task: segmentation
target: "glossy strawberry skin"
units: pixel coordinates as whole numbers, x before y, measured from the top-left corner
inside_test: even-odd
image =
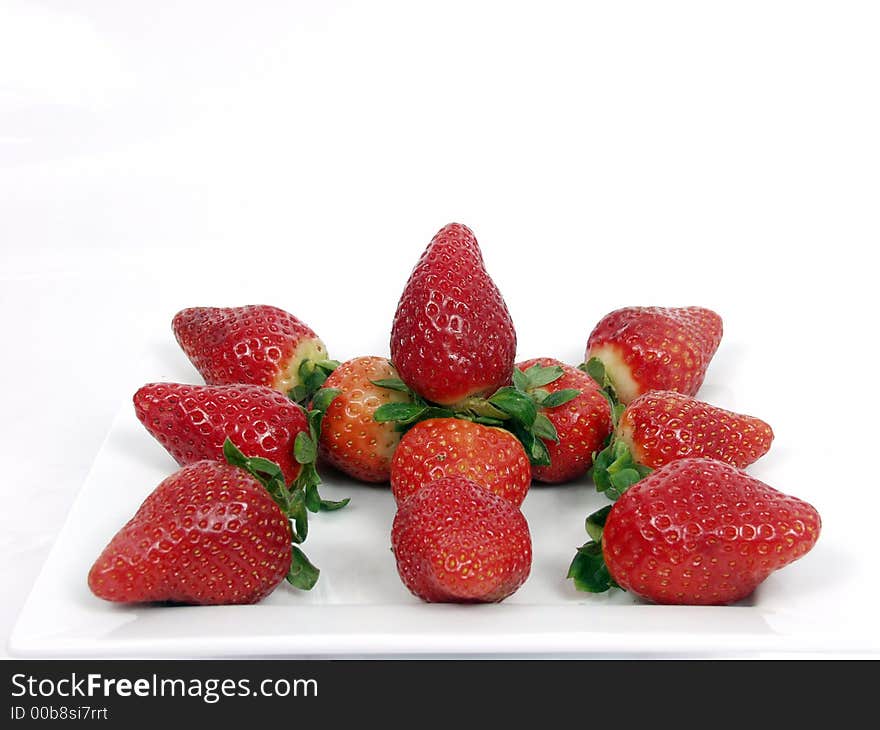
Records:
[[[361,481],[375,483],[384,483],[390,480],[392,458],[402,435],[391,422],[379,423],[372,416],[380,406],[390,403],[407,402],[408,396],[404,393],[375,385],[371,381],[399,378],[397,372],[386,358],[365,355],[342,363],[330,374],[324,384],[324,388],[338,388],[341,392],[334,399],[325,413],[322,423],[319,445],[321,457],[341,471]]]
[[[604,526],[601,551],[611,576],[622,588],[655,603],[702,605],[731,603],[748,597],[770,574],[808,553],[820,535],[821,521],[817,511],[808,503],[780,492],[728,464],[708,459],[692,458],[669,462],[627,490],[611,509]]]
[[[247,384],[239,385],[204,386],[173,383],[152,383],[139,388],[133,399],[136,415],[151,435],[157,439],[181,466],[204,459],[223,460],[223,444],[227,436],[246,456],[267,458],[279,465],[288,484],[295,480],[301,470],[292,453],[297,433],[308,432],[307,418],[302,408],[280,393],[268,387]]]
[[[516,506],[464,477],[445,477],[425,485],[400,506],[393,522],[391,540],[399,574],[406,587],[416,596],[427,602],[499,602],[514,593],[526,580],[530,572],[532,557],[531,539],[526,519]]]
[[[164,480],[146,499],[133,517],[111,540],[88,572],[88,585],[95,596],[109,601],[131,603],[166,601],[199,605],[256,603],[269,594],[287,575],[291,562],[291,531],[289,521],[261,483],[241,469],[221,462],[206,460],[187,465]]]
[[[627,444],[637,462],[651,468],[657,468],[673,460],[690,457],[710,458],[744,469],[769,451],[774,436],[771,427],[759,418],[728,411],[673,391],[652,391],[633,400],[621,414],[615,437]]]
[[[240,307],[195,307],[182,310],[173,317],[172,328],[176,339],[194,366],[208,385],[241,384],[253,384],[271,387],[285,394],[300,382],[298,368],[303,359],[323,360],[327,358],[326,346],[309,327],[293,315],[279,308],[267,305],[249,305]]]
[[[610,405],[595,381],[583,371],[552,358],[536,358],[515,365],[519,370],[524,371],[535,365],[546,367],[559,366],[563,371],[563,376],[543,387],[550,393],[569,388],[580,390],[581,394],[561,406],[540,409],[556,428],[559,442],[545,440],[551,462],[550,466],[532,466],[533,475],[536,480],[547,483],[564,483],[583,476],[592,466],[594,453],[602,448],[612,428]]]
[[[703,382],[709,364],[720,343],[723,331],[721,318],[713,311],[699,307],[670,308],[666,307],[628,307],[611,312],[601,319],[589,337],[585,359],[598,358],[603,362],[621,402],[628,403],[636,397],[651,390],[671,390],[692,396],[696,394]]]
[[[488,394],[509,383],[516,353],[516,335],[508,309],[498,289],[486,271],[481,252],[473,232],[464,225],[452,223],[440,230],[422,254],[405,287],[394,317],[391,336],[391,358],[403,381],[424,399],[445,405],[456,405],[469,396]]]
[[[518,506],[523,502],[531,483],[532,467],[520,442],[509,431],[455,418],[436,418],[419,422],[407,431],[394,454],[391,471],[391,490],[398,504],[403,503],[426,484],[443,477],[452,476],[466,477],[491,492]]]

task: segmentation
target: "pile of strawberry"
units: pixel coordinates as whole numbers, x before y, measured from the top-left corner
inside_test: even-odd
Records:
[[[437,233],[419,260],[403,290],[391,328],[390,357],[363,356],[341,363],[329,359],[325,345],[310,328],[288,312],[269,306],[184,309],[171,324],[178,342],[202,377],[205,384],[151,383],[136,391],[136,416],[182,467],[162,481],[107,546],[89,572],[89,586],[98,597],[119,602],[254,603],[272,592],[285,578],[296,588],[311,589],[320,574],[300,547],[308,536],[308,512],[341,510],[348,502],[321,499],[317,466],[324,462],[362,482],[388,484],[397,509],[389,538],[402,582],[424,601],[496,602],[514,593],[528,578],[532,564],[531,530],[520,508],[533,483],[558,484],[581,479],[591,471],[595,487],[613,501],[585,520],[591,540],[578,549],[567,573],[578,590],[600,592],[616,586],[659,603],[726,604],[746,597],[771,573],[807,553],[817,540],[822,522],[813,506],[765,485],[742,471],[769,450],[774,434],[760,419],[727,411],[695,398],[723,334],[720,317],[705,308],[628,307],[606,315],[589,336],[584,363],[575,368],[548,356],[516,363],[516,333],[503,298],[486,271],[475,236],[466,226],[451,223]]]

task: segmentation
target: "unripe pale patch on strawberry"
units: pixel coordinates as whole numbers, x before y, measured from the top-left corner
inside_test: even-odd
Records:
[[[279,363],[279,369],[271,383],[271,387],[283,393],[288,393],[296,387],[304,384],[304,380],[300,372],[303,361],[322,361],[327,360],[328,356],[327,348],[319,338],[305,338],[297,344],[285,365],[281,360],[281,351],[276,349],[277,355],[275,362]]]
[[[271,305],[249,305],[238,307],[192,307],[179,311],[172,320],[172,329],[179,345],[209,386],[242,383],[260,385],[277,389],[302,404],[319,388],[336,363],[327,359],[327,350],[324,344],[306,324],[290,313]]]
[[[625,361],[618,346],[611,344],[606,344],[589,348],[585,359],[596,358],[602,362],[621,402],[627,403],[636,397],[641,391],[640,387],[633,378],[629,366]],[[656,356],[650,352],[645,356],[649,362]]]
[[[718,347],[723,331],[721,318],[713,311],[700,307],[627,307],[612,312],[603,317],[590,334],[585,355],[585,362],[595,359],[601,362],[620,402],[627,403],[639,395],[652,390],[672,390],[693,396],[702,385],[709,363]]]

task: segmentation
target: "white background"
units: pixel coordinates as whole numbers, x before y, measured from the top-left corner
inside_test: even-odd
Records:
[[[113,418],[138,386],[133,368],[150,338],[167,332],[172,314],[186,305],[272,303],[292,311],[318,331],[336,358],[386,353],[391,317],[408,272],[435,231],[452,219],[471,225],[517,325],[522,359],[545,354],[578,363],[591,327],[606,311],[629,304],[704,305],[721,312],[727,333],[702,395],[721,405],[760,415],[774,425],[778,441],[758,472],[782,479],[775,486],[812,500],[823,514],[830,553],[816,547],[815,580],[839,591],[834,573],[864,577],[859,595],[839,595],[840,606],[875,598],[873,556],[863,554],[878,513],[873,458],[878,444],[876,247],[880,239],[880,9],[872,2],[421,3],[391,2],[135,3],[1,0],[0,9],[0,313],[3,336],[0,507],[0,637],[6,638]]]

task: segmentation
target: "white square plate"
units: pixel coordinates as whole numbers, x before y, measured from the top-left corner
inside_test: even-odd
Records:
[[[295,657],[480,656],[530,657],[633,656],[728,656],[810,654],[859,654],[880,652],[873,614],[876,594],[870,557],[873,507],[860,511],[832,509],[840,500],[819,498],[827,486],[819,470],[796,490],[783,487],[785,474],[809,472],[793,468],[810,454],[788,448],[784,438],[751,471],[760,478],[815,503],[823,514],[823,533],[815,549],[803,559],[770,577],[747,602],[731,607],[680,607],[647,605],[620,591],[595,596],[576,592],[565,574],[576,547],[584,542],[583,517],[606,502],[587,480],[559,487],[533,487],[522,507],[532,530],[534,562],[530,578],[518,592],[499,605],[426,605],[409,594],[398,578],[388,539],[395,505],[388,489],[362,485],[336,474],[325,474],[324,497],[353,499],[344,511],[314,515],[305,550],[322,572],[315,590],[303,593],[283,584],[260,605],[239,607],[123,607],[93,598],[86,585],[86,572],[105,544],[158,482],[177,467],[168,455],[143,429],[129,403],[119,413],[22,612],[10,642],[11,653],[21,656],[177,657],[282,656]],[[167,341],[152,347],[143,368],[148,380],[193,380],[193,374]],[[738,370],[725,365],[723,351],[714,367],[734,389],[703,391],[731,408]]]

